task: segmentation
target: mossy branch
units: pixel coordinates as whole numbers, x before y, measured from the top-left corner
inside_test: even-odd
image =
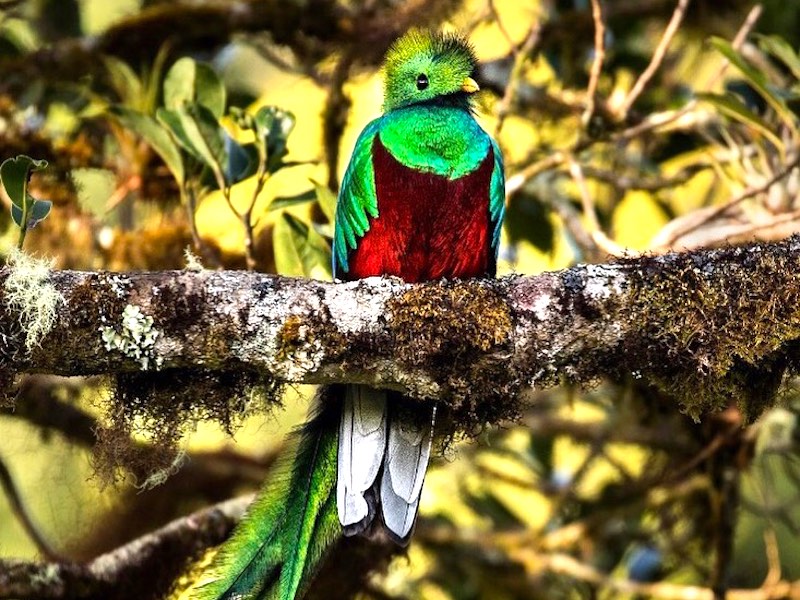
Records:
[[[0,598],[75,599],[151,598],[153,589],[162,590],[162,597],[184,566],[182,557],[194,555],[225,540],[253,497],[244,496],[230,500],[181,518],[95,559],[86,564],[63,562],[32,562],[12,559],[0,560]]]
[[[42,372],[65,375],[159,371],[161,379],[185,369],[262,375],[279,382],[313,383],[358,382],[404,390],[415,397],[439,400],[449,405],[463,425],[493,422],[516,414],[521,390],[569,381],[588,384],[603,376],[643,378],[671,392],[692,415],[739,400],[748,415],[756,415],[771,401],[784,373],[800,359],[800,237],[779,243],[623,260],[603,265],[587,265],[538,276],[409,285],[393,279],[373,279],[348,283],[330,283],[241,272],[180,271],[125,274],[55,271],[45,279],[63,298],[51,327],[30,350],[5,291],[0,291],[0,355],[7,380],[11,372]],[[8,270],[0,273],[3,283],[11,276]]]

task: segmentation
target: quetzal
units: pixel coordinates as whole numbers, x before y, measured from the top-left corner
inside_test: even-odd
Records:
[[[392,45],[385,58],[384,114],[367,125],[358,138],[338,196],[333,247],[334,276],[344,281],[387,274],[412,282],[494,275],[504,207],[504,171],[499,147],[474,119],[472,98],[478,87],[473,77],[477,61],[470,46],[461,36],[412,30]],[[399,394],[363,385],[340,385],[322,389],[316,413],[295,435],[279,481],[271,481],[187,596],[199,600],[240,599],[293,599],[303,594],[328,548],[341,535],[356,535],[383,527],[396,542],[406,544],[411,536],[430,452],[436,408],[433,403],[415,403]]]

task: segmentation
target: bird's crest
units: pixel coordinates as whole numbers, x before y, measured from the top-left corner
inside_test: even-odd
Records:
[[[441,97],[454,95],[463,96],[465,102],[469,95],[478,89],[472,77],[477,63],[476,55],[470,43],[460,34],[427,31],[414,28],[410,30],[393,44],[387,53],[384,62],[385,85],[384,110],[388,111],[408,105],[432,100]]]

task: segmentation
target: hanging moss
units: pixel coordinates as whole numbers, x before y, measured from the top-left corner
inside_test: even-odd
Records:
[[[677,255],[640,260],[639,267],[631,273],[632,295],[631,316],[642,338],[651,341],[646,350],[648,367],[642,374],[675,396],[690,415],[697,418],[706,411],[723,407],[735,400],[746,415],[754,419],[773,401],[788,361],[788,353],[792,340],[800,339],[800,277],[797,272],[797,256],[790,246],[785,245],[763,253],[743,248],[733,248],[712,253]]]
[[[155,473],[171,468],[178,455],[181,438],[201,420],[217,422],[231,434],[246,416],[267,410],[278,403],[282,392],[282,385],[262,374],[245,371],[213,371],[205,369],[172,369],[156,372],[118,374],[107,409],[108,425],[98,433],[98,447],[95,452],[99,474],[106,480],[113,479],[119,467],[124,467],[141,482],[150,478]],[[146,453],[130,441],[136,438],[147,441],[149,447]]]

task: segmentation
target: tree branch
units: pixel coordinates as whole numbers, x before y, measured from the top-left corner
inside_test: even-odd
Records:
[[[101,556],[86,564],[60,562],[38,563],[12,559],[0,561],[0,598],[37,599],[53,599],[80,598],[84,599],[143,598],[151,597],[152,589],[166,591],[181,569],[185,560],[208,547],[221,543],[227,537],[253,498],[249,495],[227,501],[176,520],[162,528]]]
[[[324,383],[358,382],[402,390],[416,397],[444,401],[467,427],[512,416],[518,412],[518,392],[530,386],[543,387],[567,380],[590,383],[603,376],[643,378],[674,394],[693,415],[750,396],[745,413],[756,415],[771,399],[786,367],[800,358],[795,342],[800,336],[800,237],[778,243],[622,260],[603,265],[585,265],[532,277],[408,284],[387,277],[341,284],[241,272],[183,271],[120,274],[61,271],[49,273],[43,285],[52,284],[61,296],[52,328],[29,353],[25,350],[25,324],[19,322],[20,310],[9,306],[8,291],[0,291],[0,363],[8,379],[9,372],[44,372],[65,375],[133,372],[158,368],[166,378],[175,369],[260,373],[281,382]],[[0,281],[7,281],[9,268],[0,273]],[[147,346],[145,329],[155,342]]]

